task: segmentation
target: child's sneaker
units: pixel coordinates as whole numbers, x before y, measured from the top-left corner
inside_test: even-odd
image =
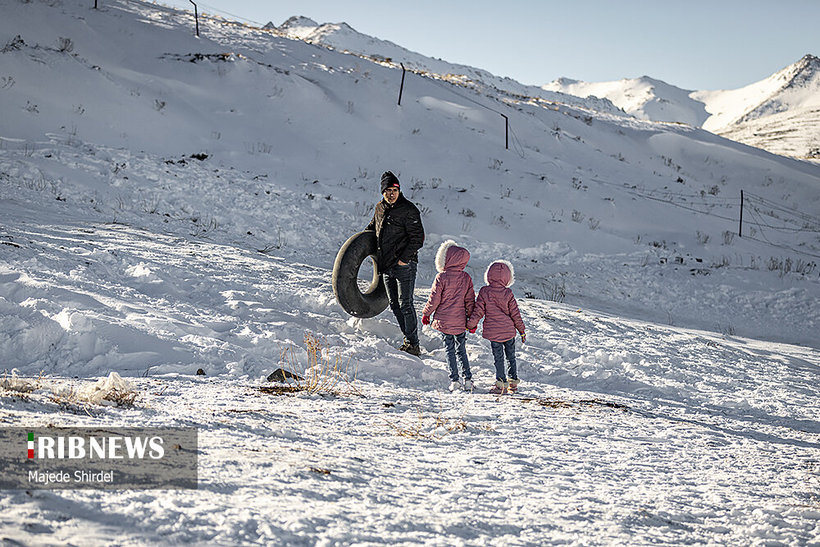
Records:
[[[454,392],[460,389],[461,385],[460,381],[456,380],[452,381],[449,386],[449,390],[450,392]]]
[[[489,393],[491,394],[502,395],[507,393],[507,383],[497,380],[494,386],[490,389]]]
[[[517,391],[520,380],[516,379],[510,379],[509,383],[508,390],[511,393],[516,393]]]
[[[473,381],[470,379],[466,379],[463,386],[464,390],[464,391],[471,392],[473,391],[474,387]]]

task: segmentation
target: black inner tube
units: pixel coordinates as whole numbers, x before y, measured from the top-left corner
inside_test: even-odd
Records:
[[[384,283],[375,266],[375,255],[377,245],[375,231],[364,231],[351,236],[342,246],[335,260],[332,278],[332,286],[337,300],[344,310],[354,317],[365,318],[375,317],[388,307],[388,300]],[[363,292],[360,288],[358,282],[358,274],[362,264],[369,258],[374,260],[373,277],[369,287]]]

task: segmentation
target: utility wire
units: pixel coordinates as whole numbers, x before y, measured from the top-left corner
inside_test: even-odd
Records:
[[[512,137],[513,145],[517,145],[516,151],[521,158],[525,158],[524,148],[514,131],[511,124],[510,125],[508,120],[508,125],[510,133]]]
[[[502,116],[507,116],[501,112],[479,102],[478,101],[460,93],[459,93],[453,89],[454,84],[449,84],[450,87],[445,87],[437,78],[428,77],[411,70],[412,73],[416,74],[425,79],[447,91],[475,104],[498,114]]]
[[[711,212],[702,210],[673,201],[669,199],[665,199],[641,192],[627,186],[598,179],[589,179],[597,183],[613,187],[631,195],[671,205],[676,207],[725,220],[736,221],[736,218],[728,217]],[[710,204],[703,204],[709,207],[715,206]],[[722,207],[728,207],[728,205],[722,205]]]
[[[260,27],[264,26],[264,24],[257,21],[240,16],[203,3],[197,1],[197,4],[212,11],[218,14],[227,15],[247,22],[252,23]]]
[[[771,245],[776,245],[769,240],[763,230],[763,227],[760,222],[762,220],[759,213],[756,209],[752,208],[750,212],[750,215],[752,219],[752,223],[758,227],[759,232],[761,236],[765,241]]]
[[[445,87],[437,78],[427,77],[412,70],[410,72],[419,76],[439,87],[461,98],[477,105],[483,108],[493,112],[505,118],[506,123],[510,133],[513,138],[513,144],[518,144],[518,150],[515,150],[518,155],[523,158],[525,157],[523,147],[515,135],[515,134],[509,121],[509,116],[474,99],[456,91],[453,87],[456,85],[448,82],[449,86]]]
[[[218,15],[227,15],[256,25],[262,27],[264,24],[258,22],[220,9],[197,1],[196,5],[206,8],[211,12]],[[188,13],[192,13],[193,10],[186,6],[168,6],[159,2],[153,1],[155,2],[151,2],[152,7],[173,13],[173,12],[180,11]],[[130,2],[134,0],[126,0]],[[141,3],[148,3],[146,2],[138,2]]]
[[[758,239],[753,236],[749,236],[749,238],[759,242],[765,243],[777,248],[786,249],[795,253],[813,257],[816,258],[820,258],[820,255],[796,249],[793,247],[783,244],[776,244],[770,241],[766,236],[761,225],[758,221],[762,220],[757,211],[753,210],[752,215],[757,216],[758,220],[753,222],[758,226],[760,234],[763,240]]]
[[[820,225],[820,217],[816,217],[796,210],[787,208],[781,204],[772,201],[753,194],[747,193],[746,195],[755,200],[771,208],[788,214],[799,218],[811,223]]]
[[[790,246],[774,244],[770,242],[759,239],[753,236],[745,235],[744,234],[743,239],[750,239],[757,242],[766,244],[774,247],[780,249],[784,249],[790,251],[794,253],[803,255],[815,258],[820,259],[820,255],[796,249]]]
[[[771,216],[756,206],[752,204],[751,209],[756,212],[761,220],[761,224],[766,227],[771,229],[785,233],[808,233],[812,232],[816,233],[820,233],[820,228],[799,227],[777,226],[772,225],[762,219],[762,215]],[[789,221],[786,219],[777,219],[785,222]]]

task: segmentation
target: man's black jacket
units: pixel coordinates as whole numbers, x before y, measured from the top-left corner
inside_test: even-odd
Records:
[[[420,214],[416,206],[400,194],[396,202],[392,205],[383,199],[376,205],[374,215],[366,230],[375,230],[377,238],[377,245],[376,262],[379,273],[386,273],[400,261],[407,263],[418,261],[418,251],[423,245],[425,236]]]

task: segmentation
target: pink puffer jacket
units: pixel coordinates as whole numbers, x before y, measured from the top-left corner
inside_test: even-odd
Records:
[[[524,333],[525,327],[516,300],[510,288],[514,282],[514,269],[511,263],[500,260],[492,263],[488,268],[485,274],[485,282],[488,284],[480,289],[474,310],[468,322],[468,329],[476,328],[480,320],[484,317],[482,333],[483,338],[496,342],[505,342],[515,337],[516,333]]]
[[[436,267],[439,272],[433,283],[430,296],[422,312],[423,316],[429,317],[433,316],[432,327],[445,334],[461,334],[467,330],[467,319],[473,311],[475,304],[475,294],[473,280],[464,270],[470,258],[470,254],[466,249],[456,246],[455,241],[449,240],[441,245],[436,256]]]

